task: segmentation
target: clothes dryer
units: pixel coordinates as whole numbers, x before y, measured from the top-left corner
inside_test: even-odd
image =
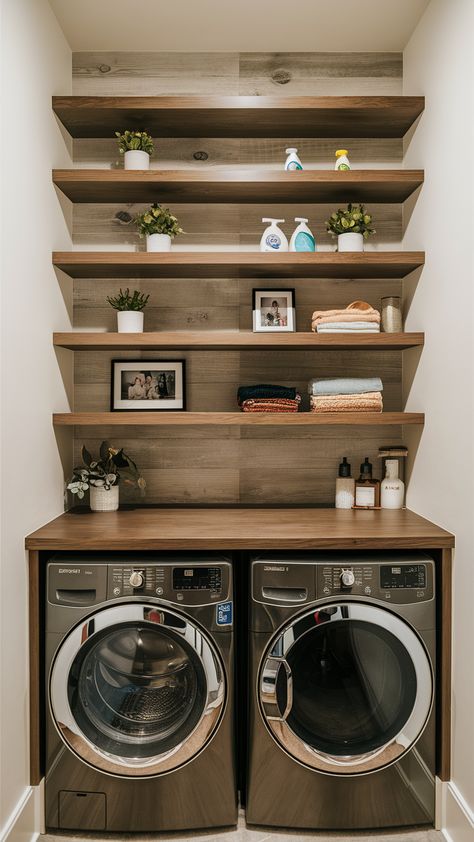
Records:
[[[228,559],[211,555],[176,558],[153,556],[110,556],[56,557],[47,565],[46,598],[46,826],[51,829],[140,832],[234,825],[237,819],[233,714],[233,599],[232,566]]]
[[[253,824],[332,830],[374,828],[433,823],[435,786],[435,643],[436,622],[434,561],[424,554],[327,554],[269,556],[251,560],[250,658],[251,684],[247,820]]]

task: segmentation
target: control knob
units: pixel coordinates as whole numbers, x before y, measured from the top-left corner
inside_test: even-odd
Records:
[[[143,587],[144,581],[144,576],[142,571],[137,570],[132,572],[129,581],[130,585],[135,589]]]
[[[347,570],[343,570],[340,576],[341,580],[342,587],[352,587],[355,582],[355,577],[353,571],[349,569],[345,569]]]

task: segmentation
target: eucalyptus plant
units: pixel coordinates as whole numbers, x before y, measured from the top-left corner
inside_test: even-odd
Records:
[[[145,131],[134,131],[127,130],[122,133],[116,131],[115,134],[118,140],[119,150],[122,154],[128,151],[143,151],[147,153],[151,156],[154,150],[153,138]]]
[[[107,301],[116,311],[135,311],[140,312],[144,310],[148,302],[149,294],[146,295],[135,289],[132,294],[128,287],[124,292],[121,288],[116,296],[107,296]]]
[[[339,209],[331,214],[330,218],[326,222],[326,226],[327,230],[331,235],[336,236],[346,233],[361,233],[365,240],[376,231],[370,227],[372,220],[372,215],[366,212],[364,205],[348,203],[347,209]]]
[[[135,219],[135,223],[138,228],[139,237],[155,234],[164,234],[168,235],[172,238],[180,234],[184,233],[178,222],[177,218],[172,214],[168,208],[164,208],[160,205],[154,202],[149,209],[138,215]]]
[[[135,463],[123,450],[111,446],[106,440],[100,444],[99,459],[94,459],[84,445],[81,452],[83,465],[74,467],[71,481],[67,484],[67,488],[73,495],[77,494],[78,498],[82,499],[90,486],[98,487],[108,491],[120,482],[122,474],[126,475],[123,480],[124,484],[137,486],[143,495],[147,484],[145,479],[141,476]]]

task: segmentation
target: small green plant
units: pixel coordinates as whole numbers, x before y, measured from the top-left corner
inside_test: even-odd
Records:
[[[143,151],[147,153],[151,156],[154,150],[153,138],[146,131],[131,131],[127,130],[121,134],[120,132],[114,132],[118,140],[119,150],[122,154],[128,151]]]
[[[177,218],[172,214],[168,208],[164,208],[160,205],[154,202],[148,210],[140,214],[135,218],[135,222],[138,228],[139,237],[155,234],[164,234],[168,235],[172,238],[180,234],[184,233],[178,222]]]
[[[332,213],[330,217],[326,222],[327,231],[334,236],[337,236],[346,233],[361,233],[365,240],[376,231],[370,227],[372,220],[372,216],[366,212],[364,205],[349,203],[346,210],[340,209]]]
[[[121,289],[116,297],[107,296],[107,301],[116,311],[135,311],[142,312],[148,303],[149,295],[141,294],[141,292],[135,289],[131,295],[129,288],[124,291]]]
[[[123,480],[125,484],[137,486],[143,495],[147,484],[145,479],[141,476],[135,463],[123,450],[112,447],[107,441],[103,441],[100,447],[99,458],[95,460],[84,445],[82,449],[82,455],[83,465],[73,468],[72,480],[68,483],[67,488],[73,495],[77,494],[78,498],[82,499],[90,486],[98,487],[109,490],[120,482],[123,474],[129,474]]]

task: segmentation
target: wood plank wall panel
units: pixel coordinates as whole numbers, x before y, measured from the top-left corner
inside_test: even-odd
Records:
[[[348,455],[355,471],[367,454],[374,460],[379,446],[401,441],[402,428],[341,428],[262,429],[213,428],[75,428],[75,459],[79,461],[82,442],[94,451],[103,438],[110,438],[135,456],[148,482],[147,503],[220,503],[332,505],[336,470],[342,455]],[[402,64],[401,54],[276,54],[76,53],[73,58],[73,93],[85,95],[236,94],[250,95],[401,94]],[[242,383],[272,381],[301,388],[307,407],[306,384],[311,376],[379,375],[383,378],[386,410],[401,410],[401,352],[220,352],[189,351],[181,353],[75,352],[75,410],[109,410],[110,359],[187,359],[188,409],[234,411],[236,388]],[[128,284],[152,295],[145,322],[147,330],[251,328],[251,293],[253,286],[272,285],[248,279],[165,279],[131,280],[84,279],[74,282],[74,327],[82,329],[114,329],[116,315],[105,303],[106,296]],[[331,167],[335,149],[347,143],[353,162],[365,168],[399,167],[404,150],[400,139],[210,139],[157,139],[153,163],[163,168],[280,168],[288,142],[297,145],[307,169]],[[262,230],[261,216],[285,216],[285,232],[292,234],[294,216],[308,216],[319,246],[333,248],[323,223],[333,208],[328,205],[273,205],[263,202],[258,206],[218,205],[173,205],[187,233],[176,243],[179,249],[257,250]],[[76,248],[140,250],[145,247],[128,221],[145,206],[138,204],[75,205],[73,217],[73,237]],[[379,307],[381,295],[400,294],[402,285],[397,279],[362,281],[294,278],[288,285],[296,288],[298,330],[306,330],[314,308],[343,306],[360,297]],[[114,138],[74,140],[74,166],[109,168],[121,166]],[[371,205],[378,232],[370,247],[397,248],[402,236],[402,212],[398,205]],[[123,501],[138,500],[135,491],[123,488]],[[206,161],[196,161],[192,155],[200,150],[207,153]]]

